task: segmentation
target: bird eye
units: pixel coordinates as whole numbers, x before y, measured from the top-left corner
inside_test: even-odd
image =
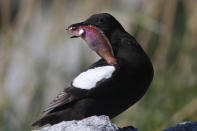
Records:
[[[99,23],[103,23],[105,21],[103,19],[99,19],[98,21]]]

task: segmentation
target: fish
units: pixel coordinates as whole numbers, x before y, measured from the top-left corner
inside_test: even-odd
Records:
[[[117,63],[117,61],[115,57],[114,56],[113,50],[110,42],[106,36],[103,32],[103,31],[96,27],[97,26],[87,25],[81,25],[83,26],[72,27],[72,26],[67,29],[67,32],[72,35],[74,35],[70,38],[75,38],[80,37],[85,40],[90,48],[91,49],[97,53],[100,56],[104,59],[105,59],[108,64],[111,65],[116,65]]]

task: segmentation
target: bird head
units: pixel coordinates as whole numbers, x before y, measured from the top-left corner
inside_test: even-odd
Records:
[[[86,20],[82,22],[73,24],[68,27],[67,30],[70,29],[72,29],[75,30],[79,28],[77,27],[90,25],[97,27],[98,28],[109,38],[111,33],[114,31],[112,30],[119,29],[124,30],[122,26],[111,14],[105,13],[101,13],[99,14],[95,14],[91,16]],[[80,35],[76,34],[75,34],[76,36],[71,37],[73,38],[77,37]]]

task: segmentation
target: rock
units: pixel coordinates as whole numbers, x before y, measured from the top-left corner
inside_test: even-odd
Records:
[[[173,127],[163,130],[166,131],[197,131],[197,122],[186,122],[178,124],[174,127]]]
[[[55,125],[43,128],[44,129],[38,130],[33,130],[36,131],[136,131],[138,130],[132,127],[133,126],[122,128],[120,128],[116,125],[112,123],[111,122],[108,116],[101,115],[103,116],[92,116],[82,120],[64,121]]]
[[[33,130],[36,131],[138,131],[138,129],[131,126],[122,128],[120,128],[116,125],[110,121],[109,117],[107,116],[101,115],[103,116],[92,116],[82,120],[64,121],[52,126],[41,128],[43,129],[37,130]],[[197,131],[197,122],[186,122],[178,124],[174,127],[173,127],[163,130],[164,131]]]

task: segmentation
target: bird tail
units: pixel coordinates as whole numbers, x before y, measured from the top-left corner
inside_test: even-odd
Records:
[[[32,124],[33,128],[35,126],[40,126],[44,125],[42,121],[42,119],[41,119],[37,121]]]
[[[56,123],[57,123],[58,120],[56,119],[56,115],[54,114],[48,114],[46,115],[42,118],[39,120],[33,123],[32,126],[39,126],[39,127],[43,126],[47,124],[51,124],[52,125]],[[56,121],[54,121],[55,119]]]

